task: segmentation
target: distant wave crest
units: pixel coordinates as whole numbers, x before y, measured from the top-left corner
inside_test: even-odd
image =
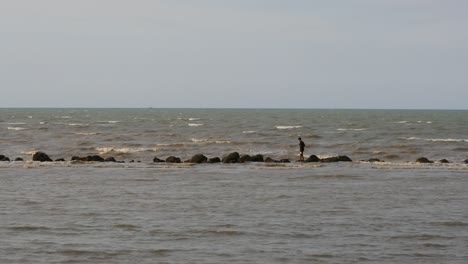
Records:
[[[126,154],[130,153],[147,152],[156,152],[160,149],[156,148],[125,148],[105,147],[99,147],[95,149],[102,155],[105,154],[113,153],[116,154]]]
[[[468,139],[455,139],[449,138],[445,139],[441,138],[428,139],[416,137],[411,137],[407,138],[403,138],[401,139],[408,140],[421,140],[435,142],[468,142]]]
[[[301,128],[304,126],[297,125],[295,126],[276,126],[276,128],[281,130],[296,129]]]

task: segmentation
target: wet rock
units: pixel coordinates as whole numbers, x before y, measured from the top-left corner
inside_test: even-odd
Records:
[[[109,157],[104,160],[106,162],[117,162],[115,158],[113,157]]]
[[[290,160],[288,159],[280,159],[279,162],[282,163],[290,163]]]
[[[82,159],[80,157],[76,156],[72,156],[71,161],[76,161]]]
[[[347,156],[335,156],[337,157],[332,157],[321,159],[320,162],[327,162],[325,163],[332,162],[352,162],[352,160]]]
[[[383,162],[383,161],[377,158],[372,158],[366,161],[373,163],[371,162]]]
[[[66,160],[62,158],[54,160],[57,162],[63,162]]]
[[[468,164],[468,159],[467,159],[463,162],[466,164]]]
[[[105,159],[98,155],[91,155],[93,156],[88,156],[86,157],[86,161],[102,162],[106,161],[105,160]]]
[[[208,158],[202,154],[197,154],[193,156],[189,161],[191,163],[206,163],[208,160]]]
[[[422,158],[419,158],[415,161],[418,163],[434,163],[434,162],[430,160],[425,157],[420,157]]]
[[[239,162],[243,163],[244,162],[250,162],[252,161],[252,157],[249,155],[243,155],[239,158]]]
[[[222,162],[225,163],[235,163],[239,162],[240,156],[238,152],[235,152],[231,153],[227,156],[223,158]]]
[[[18,157],[18,158],[15,159],[15,161],[24,161],[23,158]]]
[[[271,158],[272,157],[268,157],[266,158],[265,158],[264,162],[269,163],[274,163],[278,162],[278,161]]]
[[[221,161],[222,160],[218,157],[213,157],[215,158],[210,158],[208,161],[208,163],[220,163]]]
[[[319,158],[315,155],[311,155],[310,157],[305,160],[305,162],[320,162],[320,158]]]
[[[162,163],[166,161],[161,159],[160,159],[156,157],[153,159],[153,162],[158,163]]]
[[[3,155],[0,155],[0,161],[10,161],[10,158]]]
[[[438,162],[443,163],[452,163],[446,159],[442,159]]]
[[[347,156],[338,156],[338,161],[341,162],[352,162],[352,160]]]
[[[173,156],[171,156],[167,158],[166,161],[168,163],[181,163],[181,159],[180,158]]]
[[[52,162],[53,160],[46,154],[42,152],[36,152],[33,156],[33,161],[46,162]]]
[[[264,158],[263,155],[259,154],[252,156],[251,159],[252,162],[264,162]]]

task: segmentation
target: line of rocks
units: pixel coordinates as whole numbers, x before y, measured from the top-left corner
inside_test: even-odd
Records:
[[[217,157],[209,158],[202,154],[196,154],[190,159],[183,161],[185,163],[194,163],[198,164],[203,163],[237,163],[254,162],[277,163],[290,163],[290,159],[284,159],[276,160],[270,157],[263,158],[264,156],[260,154],[254,155],[241,155],[237,152],[233,152],[222,158]],[[70,161],[79,162],[104,162],[125,163],[125,161],[119,161],[112,157],[104,158],[98,155],[84,156],[86,157],[73,156]],[[315,162],[329,163],[334,162],[353,162],[348,156],[339,156],[323,158],[322,159],[315,155],[310,155],[304,162],[308,163]],[[38,151],[33,156],[33,161],[46,162],[50,162],[54,161],[46,153]],[[174,156],[170,156],[164,160],[157,157],[153,159],[153,163],[182,163],[182,160],[178,157]],[[417,163],[433,163],[435,162],[425,157],[421,157],[416,160]],[[0,161],[11,161],[10,158],[0,154]],[[361,161],[370,162],[385,162],[375,158]],[[452,163],[446,159],[443,159],[438,161],[441,163]],[[62,162],[66,160],[62,158],[54,160],[57,162]],[[16,158],[15,161],[25,161],[21,158]],[[463,162],[468,165],[468,158]],[[134,159],[129,162],[135,162]],[[135,161],[138,162],[142,161]]]

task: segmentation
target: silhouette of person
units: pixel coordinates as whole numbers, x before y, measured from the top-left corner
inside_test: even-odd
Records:
[[[299,147],[300,151],[299,156],[300,154],[299,161],[304,161],[304,155],[303,157],[305,147],[305,143],[302,141],[301,137],[298,138],[299,142]]]

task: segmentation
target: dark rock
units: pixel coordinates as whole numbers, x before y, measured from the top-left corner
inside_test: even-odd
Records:
[[[42,152],[36,152],[33,156],[33,161],[48,162],[52,162],[53,160],[46,154]]]
[[[425,157],[420,157],[422,158],[419,158],[415,161],[418,163],[434,163],[434,162],[430,160]]]
[[[117,162],[115,158],[113,157],[109,157],[104,160],[106,162]]]
[[[381,159],[376,158],[372,158],[367,161],[369,162],[384,162],[380,160]]]
[[[222,160],[218,157],[213,157],[215,158],[210,158],[208,161],[208,163],[220,163],[221,161]]]
[[[320,159],[320,162],[327,162],[325,163],[332,162],[336,162],[340,161],[338,159],[338,157],[330,157],[326,158]]]
[[[152,162],[159,163],[165,162],[165,161],[156,157],[152,160],[154,161]]]
[[[290,160],[288,159],[282,159],[278,162],[283,163],[290,163]]]
[[[243,155],[239,158],[239,162],[243,163],[244,162],[250,162],[252,161],[252,157],[249,155]]]
[[[193,156],[189,161],[191,163],[206,163],[208,160],[209,159],[205,156],[201,154],[197,154]]]
[[[180,158],[173,156],[171,156],[167,158],[166,161],[168,163],[181,163],[181,159]]]
[[[54,160],[57,162],[63,162],[66,160],[62,158]]]
[[[259,154],[256,155],[251,157],[251,161],[254,162],[264,162],[264,158],[263,155]]]
[[[77,156],[72,156],[71,161],[81,160],[81,158]]]
[[[132,160],[131,159],[130,163],[134,163],[136,161]]]
[[[265,158],[264,162],[268,163],[272,163],[279,162],[269,157],[268,157],[266,158]]]
[[[24,161],[23,158],[18,157],[18,158],[15,159],[15,161]]]
[[[105,159],[98,155],[91,155],[93,156],[88,156],[86,157],[86,161],[102,162],[106,161],[105,160]]]
[[[463,162],[466,164],[468,164],[468,159],[467,159]]]
[[[239,153],[235,152],[234,152],[232,153],[231,153],[227,156],[223,158],[222,162],[225,163],[235,163],[239,162],[240,157]]]
[[[352,162],[352,160],[347,156],[339,156],[337,157],[339,162]]]
[[[0,155],[0,161],[10,161],[10,158],[3,155]]]
[[[452,163],[446,159],[442,159],[438,162],[443,163]]]
[[[305,162],[320,162],[320,158],[319,158],[315,155],[311,155],[310,157],[305,160]]]

